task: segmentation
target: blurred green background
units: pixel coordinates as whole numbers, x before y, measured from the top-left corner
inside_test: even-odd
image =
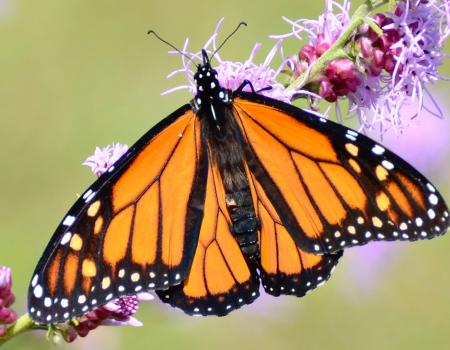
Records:
[[[256,40],[265,44],[260,56],[261,62],[272,44],[267,35],[290,31],[280,16],[316,18],[323,6],[323,1],[298,0],[209,2],[198,0],[171,2],[149,0],[121,1],[0,0],[0,140],[0,187],[0,264],[12,267],[18,312],[24,312],[27,286],[33,269],[55,227],[76,198],[94,179],[89,170],[80,165],[96,146],[104,146],[114,141],[131,144],[154,124],[191,98],[186,91],[160,97],[162,90],[184,83],[183,78],[167,80],[166,75],[180,65],[178,57],[167,55],[167,47],[144,33],[151,27],[180,47],[187,35],[191,38],[191,49],[198,50],[211,33],[220,17],[225,16],[222,37],[231,31],[239,21],[245,20],[250,25],[232,39],[221,52],[221,57],[232,60],[245,60]],[[410,244],[377,245],[349,251],[328,283],[304,299],[262,297],[252,305],[235,312],[225,318],[192,318],[157,301],[144,304],[136,316],[145,323],[144,328],[100,328],[85,338],[63,348],[88,349],[242,349],[450,349],[450,235],[433,241]],[[419,127],[406,142],[416,145],[417,154],[411,154],[406,146],[405,156],[412,161],[421,158],[436,161],[423,165],[422,169],[450,201],[449,122],[423,119],[425,132]],[[4,349],[49,349],[53,346],[45,340],[45,334],[37,332],[13,339]],[[443,111],[450,111],[449,86],[442,83],[431,89],[440,98]],[[447,62],[440,72],[450,77],[450,66]],[[286,50],[294,53],[296,48],[293,42]],[[429,144],[434,153],[426,153]]]

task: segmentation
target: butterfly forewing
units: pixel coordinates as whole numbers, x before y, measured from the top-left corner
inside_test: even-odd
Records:
[[[409,240],[428,239],[443,234],[449,226],[448,210],[443,199],[431,183],[405,161],[367,137],[337,124],[281,102],[253,94],[242,93],[234,101],[235,115],[242,129],[249,167],[279,216],[280,220],[299,247],[309,252],[319,254],[334,253],[348,246],[361,245],[373,240]]]
[[[29,292],[29,310],[32,318],[37,322],[50,323],[62,322],[71,317],[78,316],[93,308],[117,297],[146,290],[167,288],[180,283],[186,277],[193,258],[201,222],[205,188],[201,184],[206,175],[206,168],[199,166],[199,146],[198,119],[186,105],[151,130],[140,140],[80,198],[59,226],[39,263],[33,276]]]

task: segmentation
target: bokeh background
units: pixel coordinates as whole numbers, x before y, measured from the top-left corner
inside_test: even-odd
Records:
[[[233,60],[245,60],[256,41],[263,42],[261,61],[273,42],[266,36],[290,30],[280,16],[316,18],[322,9],[323,1],[302,0],[252,1],[232,0],[212,2],[197,0],[172,2],[151,0],[121,1],[0,0],[0,188],[0,264],[12,267],[18,312],[24,312],[27,286],[33,269],[55,227],[76,198],[94,179],[89,170],[80,165],[97,145],[104,146],[114,141],[131,144],[154,124],[190,98],[185,91],[162,97],[160,92],[183,82],[182,78],[167,81],[166,75],[181,64],[177,57],[167,55],[167,47],[144,33],[151,27],[175,44],[181,46],[187,34],[191,39],[191,48],[197,50],[202,46],[221,17],[226,16],[222,36],[231,31],[239,21],[246,20],[250,25],[232,39],[221,52],[222,57]],[[331,279],[326,285],[302,299],[262,297],[253,304],[223,318],[192,318],[157,301],[144,303],[136,316],[145,323],[144,328],[100,328],[88,336],[62,348],[81,349],[331,349],[450,349],[450,235],[432,241],[410,244],[376,244],[348,251]],[[449,121],[426,116],[419,125],[400,137],[388,136],[384,142],[421,169],[436,185],[450,202]],[[51,349],[44,333],[37,332],[13,339],[4,349]],[[446,115],[450,117],[449,84],[441,83],[431,88]],[[450,63],[442,67],[441,73],[450,77]],[[286,50],[293,54],[297,49],[293,42]]]

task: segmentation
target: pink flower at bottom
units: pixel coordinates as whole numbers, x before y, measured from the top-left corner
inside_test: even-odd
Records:
[[[141,326],[144,324],[132,316],[138,311],[140,301],[148,301],[154,299],[153,295],[146,293],[140,293],[135,295],[119,297],[119,298],[88,312],[76,322],[69,326],[66,332],[66,341],[71,342],[75,340],[77,336],[85,337],[93,330],[102,325],[107,326],[122,326],[127,325],[137,327]]]
[[[6,331],[8,325],[9,325],[16,321],[17,317],[16,312],[9,307],[15,302],[15,297],[12,291],[12,282],[11,269],[2,265],[0,268],[0,337],[4,335]]]

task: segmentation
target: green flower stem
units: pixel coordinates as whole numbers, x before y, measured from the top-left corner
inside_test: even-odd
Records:
[[[292,82],[287,88],[287,92],[291,92],[311,82],[316,76],[318,74],[324,71],[327,65],[333,60],[341,58],[348,58],[348,55],[344,49],[347,44],[358,27],[365,23],[367,15],[377,8],[390,2],[390,0],[367,0],[364,4],[357,8],[357,9],[351,18],[348,25],[335,42],[312,66],[299,77]],[[371,22],[371,27],[373,26]]]
[[[0,346],[2,345],[15,336],[20,334],[26,331],[38,329],[41,329],[46,330],[47,328],[48,327],[36,325],[30,317],[28,313],[27,313],[22,316],[13,324],[7,329],[6,334],[2,337],[0,337]]]

